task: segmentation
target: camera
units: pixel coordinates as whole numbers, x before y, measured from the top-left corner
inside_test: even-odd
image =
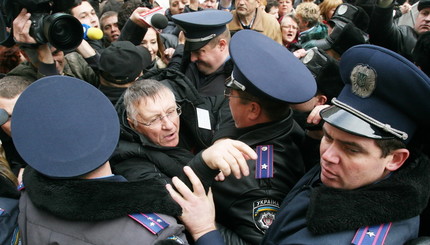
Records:
[[[32,22],[30,29],[30,34],[36,41],[39,44],[49,43],[59,50],[66,51],[72,50],[79,46],[82,41],[83,33],[82,24],[74,16],[62,12],[67,10],[81,3],[81,0],[1,0],[0,26],[1,30],[0,37],[0,44],[6,46],[11,46],[15,44],[13,37],[13,30],[7,31],[7,27],[11,28],[13,21],[23,8],[26,8],[31,15],[30,19]]]

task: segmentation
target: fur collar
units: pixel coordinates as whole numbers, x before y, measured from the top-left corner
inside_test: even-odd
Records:
[[[308,229],[315,234],[324,234],[355,229],[365,226],[398,221],[414,217],[420,214],[427,205],[430,192],[430,164],[429,159],[423,155],[421,157],[404,165],[401,170],[394,172],[390,177],[379,182],[356,190],[342,190],[321,186],[316,188],[312,191],[309,209],[307,215]]]
[[[39,208],[48,212],[60,218],[71,220],[88,221],[98,221],[122,217],[128,214],[156,212],[178,217],[181,213],[181,208],[169,195],[163,183],[157,181],[119,182],[100,180],[62,179],[53,179],[42,175],[28,166],[24,172],[23,181],[25,185],[25,189],[34,205]]]

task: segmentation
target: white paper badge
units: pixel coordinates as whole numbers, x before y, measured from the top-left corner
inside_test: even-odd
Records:
[[[210,120],[209,111],[205,109],[197,108],[198,125],[200,129],[201,128],[211,130],[211,125]]]

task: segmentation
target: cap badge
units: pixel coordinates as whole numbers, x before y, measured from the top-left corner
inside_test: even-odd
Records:
[[[340,5],[337,11],[338,16],[339,15],[342,15],[346,13],[348,9],[349,8],[345,5]]]
[[[362,98],[366,98],[370,96],[374,91],[376,87],[376,73],[374,69],[366,65],[358,64],[360,65],[355,66],[351,73],[350,77],[352,88],[352,93]]]

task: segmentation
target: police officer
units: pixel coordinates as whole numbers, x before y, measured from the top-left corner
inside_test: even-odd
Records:
[[[284,200],[275,220],[264,237],[262,244],[401,244],[417,237],[419,226],[419,215],[427,204],[430,192],[430,168],[428,156],[412,150],[416,129],[429,121],[430,104],[425,102],[430,90],[430,79],[414,65],[403,57],[382,47],[370,45],[358,45],[347,51],[343,56],[340,63],[340,70],[345,86],[338,98],[333,100],[333,105],[321,111],[320,115],[325,122],[323,126],[324,134],[320,149],[320,166],[315,166],[297,183]],[[192,203],[194,212],[208,210],[206,205],[198,206],[193,198],[204,198],[204,194],[198,188],[198,180],[190,174],[191,179],[194,183],[194,193],[189,192],[175,179],[180,195],[169,187],[172,197],[179,202],[184,209]],[[197,244],[205,244],[207,237],[213,240],[218,237],[217,232],[209,226],[200,227]],[[190,221],[187,226],[193,231],[194,224]],[[184,216],[183,220],[189,222],[189,216]]]
[[[316,92],[316,83],[310,71],[286,49],[272,39],[261,33],[250,30],[242,30],[234,35],[230,44],[230,52],[234,65],[233,71],[230,78],[226,82],[225,96],[229,98],[229,105],[236,126],[230,129],[229,137],[242,141],[254,148],[259,156],[257,161],[247,161],[251,171],[249,176],[239,180],[229,176],[222,182],[215,182],[212,187],[217,215],[217,221],[249,243],[258,244],[266,231],[275,218],[281,201],[305,172],[305,166],[298,147],[304,140],[304,132],[293,119],[293,112],[289,104],[305,102],[314,96]],[[238,244],[232,240],[231,244]]]
[[[229,244],[240,244],[244,241],[250,244],[258,244],[270,225],[276,218],[280,204],[288,192],[305,172],[305,168],[299,147],[304,139],[304,132],[293,119],[293,114],[290,104],[306,102],[316,94],[316,83],[310,71],[292,53],[276,42],[263,34],[250,30],[242,30],[233,36],[230,46],[230,53],[235,65],[231,77],[227,80],[225,94],[229,99],[229,105],[236,127],[228,129],[223,135],[244,142],[256,150],[258,157],[257,161],[248,159],[249,175],[240,179],[228,176],[223,182],[215,182],[212,187],[217,216],[217,222],[224,226],[220,229]]]
[[[156,180],[128,183],[124,177],[112,174],[109,159],[118,141],[119,133],[119,124],[116,112],[110,101],[95,87],[79,79],[62,76],[51,76],[40,79],[29,86],[20,96],[15,106],[12,121],[13,139],[18,151],[29,165],[24,172],[23,181],[24,185],[20,201],[19,225],[23,244],[146,244],[169,240],[175,244],[187,244],[183,230],[183,226],[178,224],[173,216],[181,213],[180,207],[170,200],[163,183]]]
[[[182,58],[181,46],[178,46],[174,56],[170,62],[169,66],[178,68],[181,65],[181,70],[193,83],[201,95],[222,95],[224,88],[224,81],[230,75],[232,67],[228,48],[230,40],[230,33],[226,26],[232,19],[231,13],[219,10],[208,10],[175,15],[172,17],[174,22],[184,31],[185,39],[184,53]]]

